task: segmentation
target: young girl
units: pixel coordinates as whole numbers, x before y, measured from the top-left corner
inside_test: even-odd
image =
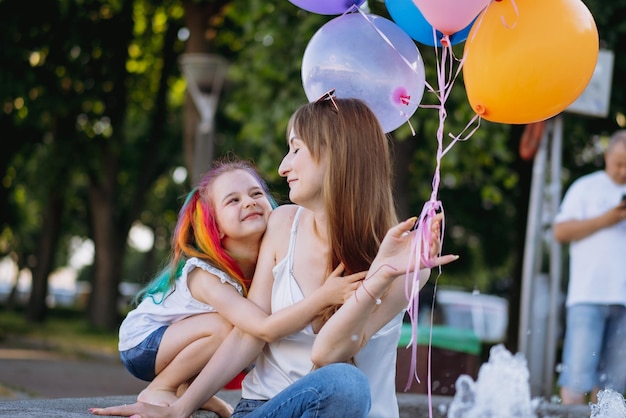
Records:
[[[303,302],[269,316],[255,304],[245,299],[255,268],[261,241],[274,203],[265,184],[251,165],[242,161],[220,161],[205,176],[200,185],[189,194],[181,210],[173,238],[172,255],[167,268],[142,290],[136,298],[142,302],[124,319],[119,332],[119,349],[123,364],[135,377],[152,382],[138,396],[139,401],[160,405],[168,405],[177,399],[177,391],[184,389],[208,361],[233,325],[265,341],[272,341],[300,330],[323,308],[334,303],[342,303],[345,296],[357,286],[353,282],[364,276],[359,274],[341,278],[341,267],[335,270],[328,284]],[[230,416],[232,408],[217,397],[203,407],[213,410],[221,416]]]

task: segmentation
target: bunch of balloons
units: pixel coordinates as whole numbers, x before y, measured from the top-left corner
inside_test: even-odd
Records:
[[[303,58],[302,75],[303,86],[308,99],[312,101],[333,87],[339,97],[358,97],[366,101],[377,115],[386,133],[394,130],[410,118],[419,106],[426,85],[422,58],[415,42],[429,46],[444,47],[465,42],[461,63],[465,88],[469,103],[478,117],[494,122],[512,124],[527,124],[547,119],[565,110],[584,90],[593,75],[599,50],[598,32],[592,15],[581,0],[386,0],[385,4],[393,21],[361,11],[364,0],[288,0],[293,4],[310,12],[328,15],[338,15],[319,29],[309,42]]]

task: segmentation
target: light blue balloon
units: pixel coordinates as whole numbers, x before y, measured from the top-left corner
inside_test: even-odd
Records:
[[[416,110],[421,101],[425,86],[425,74],[423,60],[415,42],[400,27],[390,20],[373,14],[351,13],[334,18],[321,27],[312,37],[305,50],[302,63],[302,82],[308,100],[312,102],[334,87],[337,98],[359,98],[368,105],[377,117],[385,133],[391,132],[406,122]]]
[[[410,0],[386,0],[385,3],[388,11],[393,21],[407,33],[413,39],[423,44],[430,46],[435,46],[435,42],[432,25],[430,25],[417,6]],[[473,20],[468,26],[460,31],[453,34],[449,38],[452,45],[465,41],[474,22]],[[440,40],[445,36],[442,32],[436,31],[437,46],[442,47]]]

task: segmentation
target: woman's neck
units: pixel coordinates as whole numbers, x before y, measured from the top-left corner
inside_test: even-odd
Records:
[[[315,211],[311,210],[310,213],[312,214],[311,219],[311,228],[315,238],[325,243],[329,244],[329,236],[328,221],[328,217],[325,211]]]

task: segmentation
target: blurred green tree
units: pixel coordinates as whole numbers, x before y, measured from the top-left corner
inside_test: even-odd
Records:
[[[0,0],[0,39],[5,47],[0,52],[0,97],[2,101],[0,153],[0,254],[15,254],[20,265],[32,268],[34,286],[28,314],[32,320],[44,320],[48,274],[62,262],[71,236],[91,237],[95,245],[95,262],[91,271],[92,296],[88,317],[94,325],[111,329],[118,326],[117,295],[120,280],[140,281],[151,275],[168,248],[171,229],[189,181],[174,183],[172,172],[192,160],[189,128],[197,123],[197,115],[185,95],[185,86],[177,67],[177,57],[184,52],[208,52],[223,55],[230,63],[228,78],[217,112],[216,156],[232,153],[254,160],[268,178],[280,201],[286,202],[286,188],[276,169],[285,150],[284,135],[289,114],[306,99],[301,85],[300,66],[304,50],[313,33],[334,16],[321,16],[301,10],[288,1],[236,0],[225,1],[177,0],[64,0],[40,3],[36,14],[27,2]],[[515,323],[532,162],[521,160],[517,151],[523,127],[482,122],[480,129],[467,141],[456,144],[442,160],[439,196],[446,212],[445,251],[463,256],[448,268],[441,283],[489,292],[499,287],[511,301],[511,323]],[[604,119],[565,114],[564,184],[598,166],[597,158],[586,159],[593,135],[606,135],[624,124],[624,80],[618,76],[626,67],[623,49],[626,26],[618,18],[626,6],[626,0],[609,3],[589,0],[604,46],[616,52],[610,116]],[[407,124],[390,134],[395,158],[397,208],[401,218],[419,213],[432,191],[439,119],[436,110],[421,107],[410,119],[415,135]],[[446,105],[448,114],[444,136],[460,133],[473,115],[465,95],[461,74]],[[125,261],[128,232],[136,221],[155,231],[156,253],[146,253],[144,263]],[[434,48],[417,44],[426,66],[428,84],[436,85]],[[388,18],[383,0],[370,0],[371,12]],[[425,92],[423,104],[437,104],[433,93]],[[462,56],[463,44],[454,47],[458,58]]]

